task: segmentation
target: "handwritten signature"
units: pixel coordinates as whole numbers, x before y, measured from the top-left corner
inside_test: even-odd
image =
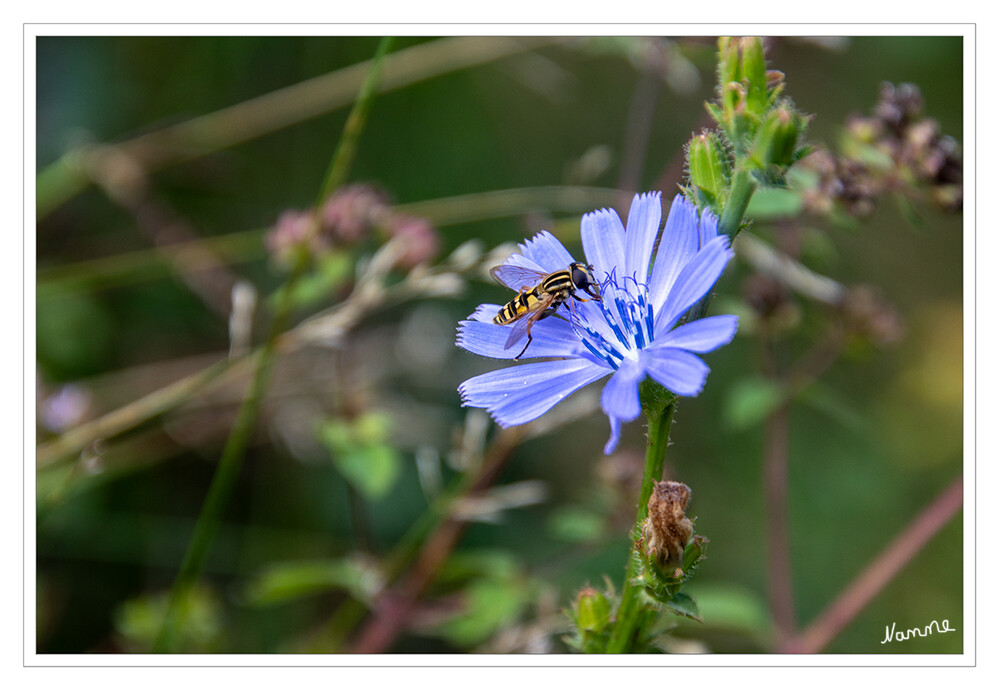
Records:
[[[890,641],[904,641],[916,637],[925,637],[931,635],[935,632],[941,633],[956,632],[956,629],[950,628],[948,619],[943,619],[941,623],[934,620],[923,628],[912,628],[905,630],[900,630],[896,632],[896,624],[893,622],[890,629],[885,625],[886,638],[880,642],[884,645]]]

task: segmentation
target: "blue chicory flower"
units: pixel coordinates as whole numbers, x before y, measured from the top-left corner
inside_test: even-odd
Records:
[[[695,206],[678,194],[673,201],[654,261],[652,255],[662,213],[659,192],[634,197],[625,228],[615,210],[601,209],[582,216],[581,237],[586,258],[601,285],[602,301],[570,301],[558,311],[564,318],[545,318],[532,325],[533,340],[524,355],[530,357],[559,358],[501,369],[470,378],[459,386],[464,406],[485,408],[502,427],[532,422],[574,391],[611,374],[602,392],[601,405],[610,420],[611,434],[603,452],[610,454],[618,443],[621,424],[636,419],[640,415],[639,385],[647,375],[679,396],[695,396],[702,390],[709,368],[696,353],[707,353],[731,341],[739,324],[735,315],[711,316],[677,325],[685,314],[709,293],[732,256],[727,236],[718,236],[717,219],[709,210],[699,217]],[[525,341],[507,346],[509,327],[491,322],[503,305],[483,304],[466,320],[459,323],[457,345],[473,353],[499,359],[515,359]],[[575,261],[562,243],[544,230],[520,246],[522,254],[513,254],[497,271],[502,279],[505,267],[512,267],[507,285],[517,290],[516,269],[548,273],[563,270]]]

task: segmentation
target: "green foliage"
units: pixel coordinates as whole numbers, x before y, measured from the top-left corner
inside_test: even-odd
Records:
[[[400,475],[401,468],[398,454],[390,439],[392,420],[387,415],[377,412],[367,412],[352,420],[331,419],[322,424],[318,432],[319,439],[329,451],[336,467],[354,488],[369,499],[377,499],[386,495]]]
[[[296,308],[304,308],[318,306],[335,301],[336,291],[353,277],[355,258],[350,251],[329,251],[318,256],[313,270],[299,279],[291,288],[292,292],[291,299]],[[283,286],[272,297],[273,304],[279,304],[283,298],[281,293],[288,288]]]
[[[46,300],[45,308],[38,311],[36,318],[37,357],[42,370],[57,380],[76,377],[92,373],[107,356],[112,344],[113,322],[110,314],[98,301],[85,295],[68,292]]]
[[[520,581],[510,580],[487,579],[470,583],[463,591],[460,598],[461,611],[438,627],[438,633],[453,644],[463,648],[470,647],[483,643],[499,630],[511,624],[519,618],[531,600]]]
[[[732,384],[727,395],[723,418],[727,426],[735,430],[746,429],[760,424],[781,404],[785,397],[782,386],[771,380],[761,377],[745,377]]]
[[[244,596],[247,603],[256,606],[266,606],[294,600],[333,590],[344,590],[359,601],[370,602],[383,585],[383,579],[368,559],[358,557],[330,560],[277,563],[270,565],[245,587]]]
[[[185,615],[185,624],[177,642],[178,651],[186,653],[204,653],[219,652],[223,639],[222,605],[217,595],[207,587],[199,586],[191,590],[183,604]],[[159,632],[166,614],[169,596],[164,594],[144,595],[126,602],[117,609],[114,617],[115,627],[121,638],[121,643],[126,650],[135,653],[149,653]]]
[[[523,614],[535,596],[536,589],[526,577],[516,560],[506,553],[494,551],[472,551],[453,556],[445,566],[440,577],[440,585],[451,599],[456,599],[458,609],[444,621],[433,626],[431,632],[462,648],[470,648],[485,642],[499,630],[516,622]]]
[[[770,187],[764,187],[757,190],[754,194],[747,209],[747,215],[758,220],[770,220],[797,216],[803,209],[803,201],[800,193],[786,188]]]
[[[601,538],[605,532],[606,520],[605,516],[589,508],[581,506],[566,506],[553,512],[549,519],[548,526],[553,535],[557,538],[567,542],[580,543],[592,542]]]

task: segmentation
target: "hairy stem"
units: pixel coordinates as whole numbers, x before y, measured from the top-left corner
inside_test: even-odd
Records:
[[[648,503],[655,482],[661,480],[665,463],[665,455],[669,441],[669,436],[676,409],[676,398],[648,379],[643,385],[643,403],[648,425],[648,437],[645,464],[636,518],[635,529],[639,529],[648,514]],[[629,653],[645,619],[646,610],[641,601],[641,587],[634,582],[639,575],[637,571],[637,559],[629,558],[629,564],[613,631],[607,646],[607,653]]]
[[[741,163],[737,163],[730,190],[728,199],[719,222],[719,230],[734,240],[739,231],[743,217],[756,187],[756,183],[750,174]]]

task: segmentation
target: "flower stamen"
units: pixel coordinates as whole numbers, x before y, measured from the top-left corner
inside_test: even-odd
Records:
[[[628,275],[620,284],[612,273],[601,287],[603,299],[600,305],[609,332],[604,335],[600,334],[584,319],[574,324],[577,334],[588,351],[617,371],[625,358],[636,359],[638,351],[645,349],[653,340],[654,313],[647,298],[648,286]]]

